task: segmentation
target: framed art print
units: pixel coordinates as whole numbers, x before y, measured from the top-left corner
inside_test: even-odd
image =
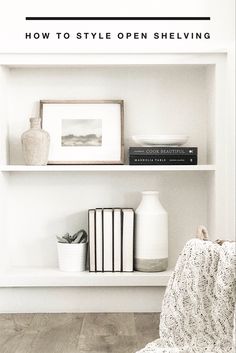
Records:
[[[40,113],[42,121],[42,128],[50,134],[50,143],[49,160],[48,164],[124,164],[124,158],[123,127],[124,105],[122,100],[67,100],[63,101],[51,100],[42,100],[40,103]]]

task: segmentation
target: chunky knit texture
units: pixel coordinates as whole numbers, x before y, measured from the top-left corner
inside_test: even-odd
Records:
[[[222,246],[212,242],[195,239],[191,239],[185,246],[177,262],[174,272],[171,277],[163,300],[160,327],[160,339],[149,344],[142,350],[136,353],[223,353],[234,352],[233,343],[233,328],[235,304],[235,243],[225,242]]]

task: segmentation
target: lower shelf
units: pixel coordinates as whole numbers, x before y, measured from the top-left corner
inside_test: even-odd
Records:
[[[79,272],[62,272],[55,268],[12,268],[0,273],[0,287],[78,287],[110,287],[123,286],[127,287],[134,286],[142,286],[146,287],[155,286],[166,286],[173,271],[169,270],[163,272],[149,273],[140,272],[122,273],[101,273]]]

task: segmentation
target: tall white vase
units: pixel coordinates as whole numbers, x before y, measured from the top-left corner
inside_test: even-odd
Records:
[[[159,193],[156,191],[146,191],[142,193],[142,200],[136,211],[136,220],[135,243],[135,249],[134,266],[136,270],[146,272],[157,272],[166,270],[168,266],[168,216],[166,211],[161,204],[159,200]]]

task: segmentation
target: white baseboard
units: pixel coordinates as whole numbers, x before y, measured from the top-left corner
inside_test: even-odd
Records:
[[[161,305],[165,289],[165,287],[79,287],[34,287],[30,288],[0,288],[0,313],[38,313],[85,312],[161,312]]]

